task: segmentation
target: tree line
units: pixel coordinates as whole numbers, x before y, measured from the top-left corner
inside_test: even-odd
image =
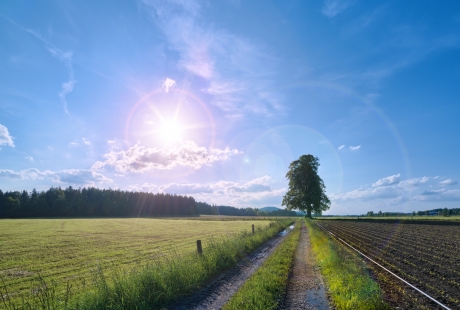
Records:
[[[26,191],[10,191],[4,192],[0,190],[0,218],[23,218],[46,217],[147,217],[170,216],[188,216],[201,214],[206,215],[249,216],[297,216],[296,211],[278,210],[270,212],[260,210],[256,208],[239,208],[228,206],[211,205],[205,202],[198,202],[192,197],[159,193],[136,192],[107,189],[89,188],[69,188],[52,187],[46,191],[38,191],[34,189],[30,193]]]
[[[241,216],[257,216],[258,208],[239,208],[228,206],[223,206],[211,205],[205,202],[197,202],[196,205],[198,214],[209,215],[218,215]]]
[[[59,187],[52,187],[48,190],[40,192],[34,189],[31,193],[15,191],[4,192],[0,191],[0,218],[52,217],[142,217],[165,216],[178,216],[197,215],[196,200],[192,197],[159,193],[155,194],[151,193],[92,188],[75,189],[70,186],[64,190]]]
[[[451,209],[445,208],[443,209],[437,209],[422,211],[414,211],[411,213],[404,213],[386,212],[378,211],[380,212],[375,212],[371,211],[367,212],[366,216],[369,217],[376,217],[397,216],[417,216],[415,215],[422,216],[437,215],[441,216],[445,216],[460,215],[460,209],[458,208],[453,208]]]
[[[259,210],[257,213],[257,215],[262,216],[282,216],[297,217],[300,215],[295,211],[284,209],[278,209],[280,210],[270,211],[263,211]]]

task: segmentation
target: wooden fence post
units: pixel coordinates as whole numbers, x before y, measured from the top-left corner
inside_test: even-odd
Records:
[[[200,254],[202,254],[202,249],[201,240],[197,240],[197,250],[198,254],[202,255]]]
[[[256,233],[255,232],[254,228],[254,224],[252,224],[252,234]]]

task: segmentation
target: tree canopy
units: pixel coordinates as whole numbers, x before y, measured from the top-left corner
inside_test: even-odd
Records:
[[[282,205],[286,207],[289,210],[296,209],[307,213],[307,217],[311,217],[312,212],[320,214],[330,208],[330,201],[325,192],[325,186],[323,181],[318,174],[319,161],[318,158],[309,154],[307,155],[302,155],[299,159],[294,161],[290,164],[288,174],[287,172],[286,177],[289,181],[289,189],[283,198]]]

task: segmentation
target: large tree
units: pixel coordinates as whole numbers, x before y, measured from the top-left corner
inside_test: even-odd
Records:
[[[287,172],[286,177],[289,181],[289,189],[283,198],[282,205],[286,207],[289,210],[296,209],[307,213],[307,217],[311,217],[312,211],[315,213],[320,214],[330,208],[330,201],[325,192],[325,186],[323,181],[318,174],[319,161],[317,157],[310,155],[302,155],[299,159],[294,161],[290,164],[288,174]]]

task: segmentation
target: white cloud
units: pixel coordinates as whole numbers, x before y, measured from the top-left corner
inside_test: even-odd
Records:
[[[105,161],[98,161],[93,165],[93,169],[97,170],[109,165],[119,172],[142,172],[151,169],[171,169],[177,166],[186,166],[198,169],[213,162],[225,160],[231,157],[243,153],[236,149],[219,149],[200,147],[195,143],[191,141],[186,141],[183,145],[167,150],[152,148],[148,148],[143,146],[138,143],[125,151],[112,151],[103,155]]]
[[[82,169],[75,169],[63,170],[54,172],[49,170],[41,171],[35,168],[31,168],[19,171],[15,171],[6,169],[0,170],[0,177],[9,179],[30,180],[50,180],[57,183],[66,183],[70,184],[94,186],[97,183],[110,183],[113,181],[101,174],[94,171]]]
[[[381,179],[372,184],[372,187],[363,187],[347,192],[339,194],[332,194],[330,198],[336,202],[370,201],[371,200],[377,202],[379,201],[387,204],[398,203],[409,200],[409,196],[413,195],[415,191],[419,191],[421,186],[425,184],[433,178],[427,177],[414,178],[402,181],[401,180],[400,174],[387,177]],[[423,195],[429,195],[430,190]]]
[[[434,195],[441,194],[446,190],[442,189],[440,190],[427,190],[421,193],[421,195]]]
[[[330,18],[334,17],[335,16],[353,4],[354,1],[350,0],[325,0],[323,4],[322,13],[326,16]]]
[[[81,169],[71,169],[67,170],[64,170],[53,173],[52,177],[54,181],[59,182],[79,185],[99,183],[112,183],[112,180],[108,178],[101,174],[94,171]]]
[[[177,85],[175,81],[173,79],[167,78],[166,78],[163,83],[162,85],[162,89],[164,89],[166,93],[168,93],[170,89]]]
[[[159,192],[158,187],[156,184],[144,183],[141,185],[132,185],[127,188],[127,189],[131,191],[144,192],[158,193]]]
[[[425,177],[418,178],[414,178],[407,180],[401,181],[399,184],[399,186],[404,187],[415,187],[419,186],[428,182],[431,178],[429,177],[423,176]]]
[[[177,51],[179,55],[178,67],[202,78],[205,82],[202,91],[212,96],[211,103],[217,106],[226,112],[229,119],[235,119],[235,113],[239,116],[251,113],[268,116],[275,116],[284,111],[284,107],[281,103],[282,99],[280,94],[272,91],[275,84],[272,74],[276,71],[277,59],[267,54],[266,49],[255,45],[253,40],[244,39],[234,35],[225,30],[217,29],[215,25],[209,25],[204,22],[202,12],[207,8],[201,6],[199,2],[191,0],[185,1],[142,0],[146,9],[150,12],[152,17],[163,32],[168,44],[168,49]]]
[[[81,142],[79,140],[75,140],[75,141],[69,143],[70,146],[79,146],[83,143],[84,145],[91,146],[91,142],[87,140],[87,139],[83,137],[81,140],[83,141]]]
[[[460,201],[460,190],[450,190],[440,189],[442,190],[425,191],[421,194],[413,197],[412,200],[421,201],[431,202],[452,201]]]
[[[338,150],[343,150],[341,149],[345,148],[345,145],[342,145],[338,147]]]
[[[332,202],[332,207],[330,212],[334,214],[360,214],[365,213],[370,210],[376,211],[380,210],[385,211],[397,211],[410,212],[414,210],[423,210],[429,208],[436,208],[440,206],[438,203],[431,206],[424,205],[425,202],[429,203],[460,201],[460,190],[448,190],[445,188],[439,188],[440,184],[436,177],[423,177],[401,180],[401,176],[397,174],[378,180],[370,186],[364,186],[357,189],[342,193],[329,195]]]
[[[69,74],[69,81],[62,83],[62,91],[58,93],[58,95],[63,105],[64,112],[69,115],[67,100],[66,102],[66,97],[69,93],[73,91],[74,85],[77,82],[74,77],[74,72],[72,64],[72,52],[63,52],[55,48],[49,48],[48,50],[52,56],[56,58],[60,61],[67,67]]]
[[[444,186],[449,185],[457,185],[458,183],[458,182],[451,179],[447,179],[438,183],[442,185]]]
[[[192,195],[196,200],[221,205],[229,205],[237,207],[262,207],[271,204],[280,205],[286,190],[285,188],[277,189],[273,189],[270,184],[273,182],[269,176],[265,176],[245,182],[220,181],[216,182],[203,184],[199,183],[188,183],[186,182],[165,184],[158,187],[153,186],[151,187],[160,192],[183,195]],[[147,188],[151,185],[143,184],[139,188]]]
[[[351,146],[350,145],[349,150],[354,151],[359,150],[361,147],[361,145],[357,145],[359,146]]]
[[[387,186],[400,183],[400,174],[396,174],[398,175],[394,175],[384,178],[380,179],[376,182],[372,184],[373,187],[386,186]]]
[[[183,182],[185,183],[172,183],[165,185],[159,187],[159,190],[166,193],[176,194],[187,195],[191,194],[208,193],[213,193],[213,189],[212,191],[210,184],[201,184],[189,183]]]
[[[12,170],[6,169],[1,169],[0,172],[0,176],[1,178],[16,179],[23,179],[21,173],[16,172]]]
[[[332,201],[340,201],[361,200],[366,200],[386,198],[394,198],[400,196],[404,192],[401,188],[397,187],[391,187],[389,186],[387,187],[362,188],[339,194],[331,194],[330,197]]]
[[[241,193],[252,193],[271,192],[273,188],[268,184],[272,181],[269,176],[265,176],[244,183],[225,181],[221,181],[213,183],[202,184],[198,183],[172,183],[158,187],[161,191],[169,193],[183,194],[200,193],[214,193],[220,195],[235,195]]]
[[[25,156],[26,159],[32,162],[36,161],[35,160],[32,156]]]
[[[0,146],[3,145],[7,145],[11,147],[15,147],[13,140],[8,131],[7,127],[4,127],[6,126],[0,124]]]

